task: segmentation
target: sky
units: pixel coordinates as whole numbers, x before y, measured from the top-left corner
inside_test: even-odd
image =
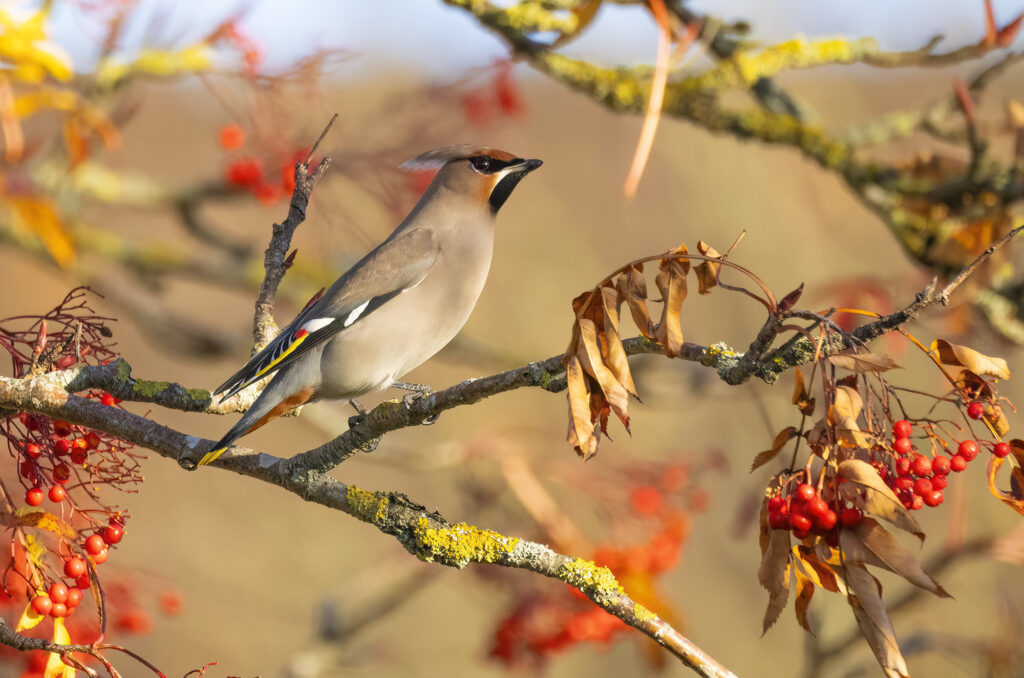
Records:
[[[451,77],[473,66],[485,64],[508,54],[499,40],[480,28],[466,12],[434,0],[139,0],[139,6],[124,32],[128,52],[144,43],[182,46],[199,39],[227,17],[242,15],[241,25],[265,51],[265,65],[270,70],[283,69],[301,57],[323,49],[343,49],[357,56],[342,67],[341,76],[364,76],[383,69],[399,68],[416,72],[426,79]],[[703,0],[689,4],[697,12],[713,10],[724,20],[744,19],[753,24],[755,37],[770,44],[801,33],[807,37],[841,35],[853,37],[874,36],[885,49],[912,49],[922,46],[932,35],[946,34],[948,48],[979,41],[985,28],[982,0],[769,0]],[[588,33],[571,46],[573,53],[606,62],[626,64],[651,61],[656,39],[650,16],[634,7],[620,7],[606,2]],[[80,3],[58,0],[53,18],[53,37],[72,54],[77,70],[85,70],[93,60],[102,29],[80,8],[80,4],[97,4],[97,0]],[[1024,10],[1024,0],[993,0],[998,24],[1002,25]],[[0,6],[34,4],[0,0]]]

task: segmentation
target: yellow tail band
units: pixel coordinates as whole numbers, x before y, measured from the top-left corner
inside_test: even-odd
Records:
[[[282,354],[257,373],[252,380],[253,381],[261,377],[284,359],[296,349],[305,339],[310,333],[305,330],[299,330],[296,334],[292,342]]]
[[[213,450],[205,454],[198,463],[199,466],[206,465],[210,464],[222,455],[227,449],[227,447],[223,447],[216,450]]]

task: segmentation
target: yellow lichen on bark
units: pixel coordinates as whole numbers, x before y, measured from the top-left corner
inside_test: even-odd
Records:
[[[438,528],[430,528],[430,521],[425,517],[421,517],[414,532],[416,540],[416,555],[421,559],[428,562],[439,562],[461,568],[472,562],[489,563],[498,562],[513,551],[519,542],[518,538],[505,536],[490,530],[484,530],[465,523],[460,523]]]

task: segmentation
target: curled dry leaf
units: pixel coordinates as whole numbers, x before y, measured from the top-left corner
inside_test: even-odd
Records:
[[[896,539],[875,520],[865,517],[855,529],[845,529],[840,532],[840,545],[845,561],[880,567],[898,574],[911,583],[940,597],[949,598],[949,594],[929,575],[925,572],[916,558],[899,544]]]
[[[586,459],[596,453],[598,442],[598,434],[595,420],[591,418],[591,390],[584,372],[578,358],[574,355],[568,358],[566,363],[567,375],[567,387],[570,417],[568,440],[579,455]]]
[[[892,369],[899,369],[900,367],[891,357],[885,354],[869,353],[858,353],[854,351],[849,351],[827,357],[828,361],[835,366],[855,373],[882,372]]]
[[[706,261],[702,261],[694,267],[698,282],[698,292],[702,295],[709,294],[712,289],[718,284],[718,277],[721,264]],[[699,253],[710,258],[718,258],[722,255],[704,241],[698,241],[697,248]]]
[[[795,613],[798,622],[803,629],[812,635],[815,635],[810,627],[807,616],[808,609],[815,589],[814,582],[798,568],[794,568],[794,573],[796,577],[797,589],[797,593],[795,601]]]
[[[923,541],[925,535],[915,518],[903,505],[892,490],[881,478],[874,467],[862,460],[854,459],[841,462],[838,467],[838,476],[848,482],[840,488],[846,498],[862,502],[864,511],[874,516],[882,518],[899,528],[913,534]],[[860,497],[862,492],[864,496],[861,501]]]
[[[930,349],[942,364],[964,367],[978,375],[995,377],[1001,379],[1010,379],[1010,373],[1006,360],[1001,358],[987,356],[967,347],[952,344],[944,339],[934,340]]]
[[[659,261],[659,271],[655,278],[655,282],[662,296],[662,311],[660,320],[655,332],[655,337],[661,344],[667,356],[672,357],[678,356],[681,350],[683,339],[680,317],[682,305],[687,295],[687,277],[690,266],[689,260],[673,258],[670,254],[686,254],[685,244],[681,246]]]
[[[750,471],[752,472],[772,460],[783,448],[788,441],[797,435],[797,429],[793,426],[789,426],[778,434],[775,439],[771,448],[757,454],[751,465]]]
[[[767,631],[776,621],[784,608],[788,598],[790,579],[790,532],[786,530],[770,530],[767,546],[763,548],[762,560],[758,574],[759,583],[769,592],[769,601],[763,621],[763,631]]]
[[[830,409],[830,421],[836,428],[839,444],[848,447],[866,448],[871,446],[871,438],[861,430],[857,421],[863,408],[863,402],[859,393],[849,386],[841,385],[835,389],[834,403]]]
[[[816,399],[811,397],[801,371],[798,366],[794,371],[795,373],[794,389],[792,398],[792,402],[804,416],[809,416],[813,415]]]
[[[793,550],[796,561],[806,576],[810,578],[816,586],[834,593],[840,592],[845,594],[845,585],[828,563],[819,558],[817,554],[810,548],[804,545],[797,545]]]
[[[862,633],[875,655],[878,662],[888,678],[909,678],[909,671],[896,641],[895,631],[886,611],[881,596],[881,586],[877,579],[862,565],[850,563],[844,569],[850,593],[847,599],[850,604]]]
[[[642,264],[631,265],[626,271],[619,275],[616,281],[616,288],[619,298],[625,301],[629,308],[634,321],[641,334],[650,339],[654,339],[654,326],[650,319],[649,312],[646,304],[647,300],[647,290],[646,281],[642,272],[643,268]]]
[[[777,309],[779,313],[785,313],[792,309],[793,307],[800,298],[804,289],[804,283],[801,283],[796,289],[787,294],[779,301]]]
[[[1011,466],[1010,491],[1003,491],[997,485],[997,474],[1007,460],[993,456],[990,458],[987,470],[989,489],[992,495],[999,499],[1024,517],[1024,470],[1021,466],[1024,462],[1024,441],[1014,438],[1010,443],[1012,454],[1017,462],[1018,466]]]

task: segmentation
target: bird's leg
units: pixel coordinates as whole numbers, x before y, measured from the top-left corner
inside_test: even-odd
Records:
[[[391,383],[391,387],[412,391],[403,397],[403,403],[407,409],[411,407],[414,402],[433,393],[431,387],[425,385],[395,381]],[[436,414],[429,417],[423,421],[423,425],[430,425],[436,422],[439,416]]]
[[[364,421],[368,411],[366,407],[361,404],[357,399],[351,398],[348,402],[355,410],[357,414],[349,418],[348,422],[350,429],[360,424]]]

